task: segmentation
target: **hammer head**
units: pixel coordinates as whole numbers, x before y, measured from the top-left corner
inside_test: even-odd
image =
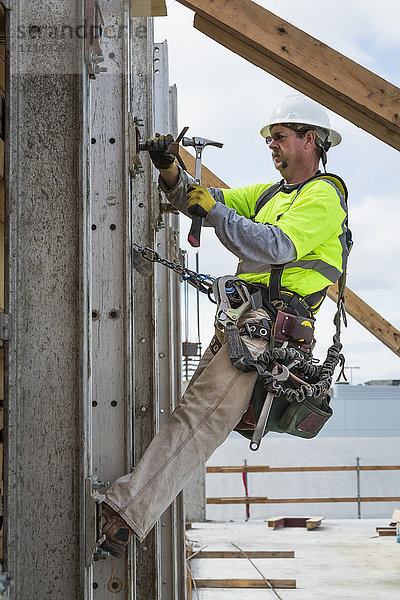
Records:
[[[187,137],[183,137],[182,140],[182,145],[185,146],[192,146],[197,149],[199,148],[203,148],[208,145],[216,146],[217,147],[221,148],[223,147],[223,143],[218,142],[203,138],[199,137],[193,137],[191,138]]]

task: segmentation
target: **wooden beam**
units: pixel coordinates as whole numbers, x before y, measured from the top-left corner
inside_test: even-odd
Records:
[[[365,497],[359,498],[355,497],[305,498],[285,498],[275,499],[264,497],[213,497],[205,499],[207,504],[250,504],[272,504],[323,503],[359,502],[396,502],[400,501],[400,497]]]
[[[398,356],[400,356],[400,331],[392,325],[351,290],[347,286],[345,294],[345,300],[346,310],[351,316]],[[327,296],[336,302],[338,294],[337,283],[328,289]]]
[[[400,356],[400,331],[392,325],[349,288],[347,286],[345,297],[347,313],[371,333],[398,356]],[[202,182],[208,187],[224,188],[229,189],[229,186],[222,181],[211,171],[203,165],[202,168]],[[195,164],[195,160],[193,156],[182,147],[180,151],[189,172],[193,177],[195,172],[194,168]],[[336,302],[337,298],[337,283],[328,289],[328,297]]]
[[[167,10],[165,0],[131,0],[131,17],[142,17],[163,16],[167,16]]]
[[[205,550],[201,551],[193,556],[193,560],[196,559],[237,558],[243,559],[243,554],[238,551],[209,551]],[[294,551],[252,551],[246,550],[246,557],[259,559],[263,558],[267,559],[272,558],[294,558],[295,556]]]
[[[334,111],[376,137],[399,150],[399,133],[391,129],[382,123],[378,123],[374,117],[361,112],[357,113],[356,109],[347,103],[332,99],[332,93],[323,89],[319,85],[300,76],[288,66],[283,65],[274,59],[269,57],[202,17],[195,15],[194,24],[195,28],[245,59],[311,98]]]
[[[252,473],[250,472],[257,473],[266,472],[270,473],[279,472],[309,472],[332,471],[353,471],[362,470],[366,471],[375,470],[400,470],[400,465],[390,465],[382,466],[378,465],[374,466],[329,466],[317,467],[319,466],[311,467],[281,467],[257,466],[251,466],[247,465],[246,467],[242,466],[206,466],[206,473],[241,473],[245,472]]]
[[[195,25],[199,30],[240,55],[326,106],[395,148],[400,149],[400,90],[382,78],[250,0],[184,0],[178,1],[196,12]],[[388,131],[394,133],[388,139]]]
[[[268,579],[270,587],[267,582],[261,579],[199,579],[195,578],[196,588],[253,588],[267,588],[272,587],[278,589],[296,589],[296,580],[288,579]]]

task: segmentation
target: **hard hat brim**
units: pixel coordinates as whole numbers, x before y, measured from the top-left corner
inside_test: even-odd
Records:
[[[329,131],[328,141],[331,142],[331,147],[338,145],[342,140],[341,134],[331,128],[324,127]],[[290,124],[287,122],[274,122],[263,127],[260,131],[262,137],[266,138],[271,136],[271,128],[276,125],[286,126]],[[313,129],[316,125],[303,124],[307,127]],[[300,123],[295,123],[298,124]]]

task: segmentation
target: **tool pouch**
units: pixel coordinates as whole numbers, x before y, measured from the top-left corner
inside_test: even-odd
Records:
[[[298,316],[278,310],[274,327],[274,341],[281,343],[287,341],[289,345],[298,349],[310,355],[315,344],[314,335],[314,329],[315,319]]]
[[[316,436],[333,413],[332,409],[329,404],[330,400],[330,395],[325,395],[314,398],[307,398],[301,402],[296,402],[288,403],[284,400],[286,406],[277,423],[276,431],[279,431],[300,437],[311,438]],[[267,423],[267,429],[271,425]]]
[[[330,400],[330,395],[323,395],[315,398],[307,398],[302,402],[287,402],[286,399],[278,396],[274,398],[265,431],[264,436],[270,431],[281,433],[285,433],[299,437],[308,438],[312,438],[316,436],[333,413],[332,409],[329,404]],[[266,393],[261,382],[257,380],[249,407],[242,419],[234,429],[248,439],[251,439],[265,399]]]

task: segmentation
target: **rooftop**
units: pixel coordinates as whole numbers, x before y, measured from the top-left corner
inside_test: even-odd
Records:
[[[267,579],[296,579],[296,589],[276,589],[282,600],[360,600],[383,600],[400,598],[399,573],[398,566],[400,546],[392,536],[378,537],[376,526],[389,526],[391,515],[387,519],[335,520],[324,520],[320,527],[309,531],[304,528],[292,527],[274,530],[263,521],[248,521],[195,523],[187,533],[189,539],[194,542],[194,552],[206,546],[208,550],[238,550],[231,544],[235,544],[245,551],[294,551],[294,558],[275,558],[251,559]],[[246,558],[195,558],[190,562],[194,579],[263,579]],[[277,597],[271,590],[226,588],[222,589],[200,588],[192,593],[193,600],[234,600],[239,599],[258,600]]]

